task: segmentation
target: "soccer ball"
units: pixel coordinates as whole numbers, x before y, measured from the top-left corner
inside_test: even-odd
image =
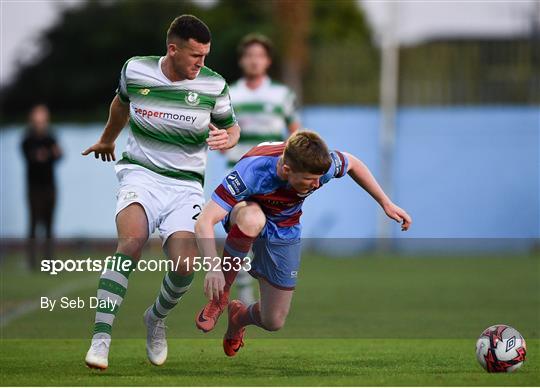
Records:
[[[513,372],[521,367],[526,358],[526,344],[524,339],[516,329],[506,325],[494,325],[483,331],[476,343],[476,352],[477,360],[487,372]]]

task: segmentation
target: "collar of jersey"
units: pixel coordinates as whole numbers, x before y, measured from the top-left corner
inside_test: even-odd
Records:
[[[269,76],[267,74],[264,78],[262,83],[255,89],[251,89],[247,86],[247,82],[245,78],[242,78],[242,86],[247,90],[253,92],[257,92],[257,91],[262,89],[265,88],[271,84],[271,80]]]

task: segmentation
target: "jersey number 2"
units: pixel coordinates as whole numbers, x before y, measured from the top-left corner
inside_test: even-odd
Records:
[[[193,205],[193,209],[195,210],[196,208],[198,211],[198,212],[192,216],[192,220],[197,220],[197,219],[200,214],[202,210],[201,206],[199,205]]]

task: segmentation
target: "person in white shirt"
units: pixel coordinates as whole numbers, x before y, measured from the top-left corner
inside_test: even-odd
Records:
[[[101,275],[96,296],[101,301],[115,302],[113,307],[97,307],[92,340],[85,361],[90,368],[107,369],[113,321],[126,294],[129,276],[141,257],[141,252],[150,235],[158,229],[166,256],[176,265],[165,274],[156,300],[146,311],[143,318],[147,329],[147,356],[153,365],[162,365],[168,356],[164,320],[188,290],[193,280],[193,260],[199,254],[194,235],[194,225],[203,205],[203,185],[207,150],[225,150],[237,145],[240,130],[231,105],[227,83],[219,74],[204,66],[204,61],[210,50],[211,31],[201,20],[191,15],[181,15],[172,22],[167,34],[167,52],[165,56],[132,57],[122,68],[117,94],[111,103],[109,119],[98,142],[84,151],[83,155],[93,154],[104,161],[115,161],[115,139],[129,120],[129,131],[127,147],[116,167],[120,186],[117,196],[116,219],[118,242],[114,264]]]

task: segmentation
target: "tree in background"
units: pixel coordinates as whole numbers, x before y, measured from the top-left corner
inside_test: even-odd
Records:
[[[276,25],[280,25],[278,37],[278,41],[280,44],[280,51],[283,55],[282,68],[284,82],[295,90],[299,102],[303,102],[302,85],[302,77],[308,61],[309,55],[309,43],[308,39],[310,31],[310,25],[312,13],[311,4],[312,2],[308,0],[301,0],[293,2],[286,0],[275,0],[274,6]]]
[[[310,60],[304,76],[304,102],[308,104],[365,104],[376,105],[378,101],[380,54],[378,50],[374,45],[370,30],[356,1],[336,1],[312,0],[312,26],[310,36]]]
[[[162,55],[165,51],[164,35],[174,16],[186,13],[194,14],[206,22],[212,30],[212,48],[206,64],[220,73],[230,82],[240,77],[237,61],[237,44],[246,33],[257,31],[269,36],[278,48],[271,73],[273,77],[296,83],[289,75],[303,72],[304,103],[377,103],[378,54],[371,42],[370,34],[356,0],[327,1],[321,0],[286,1],[220,0],[215,6],[202,8],[188,1],[119,0],[115,1],[90,1],[79,7],[65,10],[58,23],[43,34],[41,41],[44,51],[37,62],[21,69],[15,81],[1,92],[0,115],[3,121],[21,120],[29,106],[37,102],[46,102],[59,120],[105,120],[108,103],[115,92],[121,67],[128,58],[138,55]]]

